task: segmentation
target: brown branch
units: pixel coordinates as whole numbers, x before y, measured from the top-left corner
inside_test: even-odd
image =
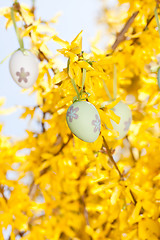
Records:
[[[38,50],[39,52],[38,57],[40,61],[43,61],[44,59],[48,62],[49,62],[49,58],[47,58],[45,54],[39,49]],[[55,74],[56,73],[55,69],[51,68],[52,72]]]
[[[71,133],[68,138],[67,142],[62,144],[62,145],[60,149],[57,153],[54,154],[54,156],[57,156],[61,151],[62,153],[62,151],[73,137],[73,134]]]
[[[160,0],[155,0],[158,6],[160,4]]]
[[[80,196],[79,200],[80,202],[81,207],[80,211],[81,211],[84,217],[86,224],[86,225],[90,225],[89,220],[89,215],[87,210],[85,201],[85,197],[87,197],[87,189],[85,190],[83,195],[81,195],[80,190],[80,184],[82,177],[84,177],[86,174],[86,170],[87,170],[89,166],[89,162],[80,173],[79,178],[78,176],[77,181],[79,181],[79,184],[77,186],[77,190]]]
[[[104,137],[105,136],[101,136],[103,137],[103,141],[106,149],[107,151],[106,152],[108,155],[111,161],[115,167],[118,172],[121,179],[124,180],[123,176],[118,167],[115,161],[114,160],[114,159],[108,145]]]
[[[107,153],[111,161],[114,165],[120,176],[121,180],[124,180],[124,178],[117,165],[116,162],[115,162],[111,152],[107,143],[104,137],[105,136],[101,136],[103,137],[104,144],[106,149],[107,149],[106,153]],[[134,205],[138,204],[137,203],[137,202],[131,189],[129,190],[131,195],[131,196],[133,200]]]
[[[42,176],[48,172],[51,168],[50,164],[49,166],[45,168],[40,171],[40,176]]]
[[[89,221],[89,217],[88,212],[86,208],[85,199],[84,195],[80,197],[81,202],[83,207],[83,213],[85,218],[86,224],[86,225],[90,225]]]
[[[44,112],[43,111],[42,123],[41,121],[42,133],[44,133],[46,131],[45,126],[44,120],[45,120],[46,113]]]
[[[53,155],[56,156],[59,154],[61,153],[59,152],[63,152],[62,151],[67,145],[73,137],[73,136],[74,135],[70,134],[66,143],[63,143],[61,147],[58,152]],[[51,170],[51,166],[50,165],[40,171],[40,176],[44,175],[45,174],[50,170]],[[58,145],[57,142],[59,143],[59,142],[61,138],[62,137],[58,136],[57,141],[54,145],[54,146]]]
[[[135,206],[137,204],[137,200],[136,200],[132,191],[130,190],[132,189],[129,190],[133,200]]]
[[[35,4],[35,0],[32,0],[32,6],[31,11],[34,17],[34,21],[35,19],[35,11],[36,9]]]
[[[4,188],[1,184],[0,187],[0,194],[1,192],[3,199],[4,197],[4,199],[7,204],[8,201],[4,194]]]
[[[30,186],[29,193],[28,194],[32,201],[34,198],[38,187],[37,183],[36,185],[34,179],[32,183]]]
[[[18,236],[23,237],[25,235],[26,231],[21,231],[17,229],[14,229],[14,233],[16,236],[17,237]],[[10,237],[10,239],[11,239],[11,238]]]
[[[113,45],[112,46],[112,50],[114,51],[118,46],[118,45],[126,39],[125,34],[128,30],[131,25],[134,21],[139,12],[140,11],[135,11],[137,12],[134,12],[132,16],[130,18],[126,23],[125,25],[118,35]]]
[[[152,17],[147,20],[147,24],[146,25],[143,29],[143,32],[147,30],[149,25],[152,21],[154,19],[154,15],[152,15]],[[138,41],[139,37],[138,37],[136,38],[135,38],[131,44],[131,47],[133,45]]]
[[[128,138],[128,136],[126,136],[126,140],[127,140],[129,144],[129,148],[131,156],[134,162],[136,162],[136,160],[133,153],[133,148]]]
[[[143,30],[144,31],[146,31],[149,25],[154,18],[154,15],[151,15],[153,16],[149,19],[148,20],[146,25]]]

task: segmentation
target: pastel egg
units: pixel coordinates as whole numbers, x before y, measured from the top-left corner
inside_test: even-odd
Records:
[[[126,104],[121,101],[116,105],[112,108],[112,109],[116,115],[120,117],[120,121],[118,125],[115,121],[111,120],[112,125],[114,130],[118,131],[119,133],[119,137],[116,139],[121,139],[127,135],[132,119],[132,113],[130,109],[127,104]],[[101,106],[103,107],[109,104],[107,103],[109,102],[104,102]]]
[[[20,51],[22,50],[17,50],[11,57],[9,63],[9,67],[10,73],[13,79],[20,87],[24,88],[28,88],[32,86],[35,82],[37,80],[39,72],[38,61],[37,57],[29,51],[27,50],[25,50],[25,52]]]
[[[96,108],[90,103],[86,101],[78,101],[76,102],[75,102],[68,108],[66,116],[67,123],[72,133],[82,140],[86,142],[94,142],[98,137],[100,133],[101,126],[101,122],[99,114]]]

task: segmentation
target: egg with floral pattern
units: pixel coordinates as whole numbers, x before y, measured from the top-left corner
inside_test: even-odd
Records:
[[[99,114],[95,106],[90,103],[86,101],[77,101],[73,103],[68,109],[66,116],[67,123],[72,133],[82,140],[86,142],[94,142],[98,137],[100,133],[101,126],[101,122]]]
[[[120,121],[118,125],[115,121],[111,120],[111,124],[112,124],[114,130],[118,131],[119,135],[120,136],[116,139],[121,139],[125,137],[127,135],[129,128],[131,124],[132,118],[132,113],[130,109],[127,104],[126,104],[121,101],[119,102],[110,110],[113,110],[116,115],[120,117]],[[104,106],[108,105],[108,102],[104,102],[101,106],[102,107],[106,107]]]
[[[28,88],[32,86],[34,84],[38,77],[39,71],[38,61],[37,57],[28,50],[24,50],[24,52],[20,51],[22,50],[17,50],[11,57],[9,63],[9,68],[11,75],[13,79],[20,87],[24,88]]]

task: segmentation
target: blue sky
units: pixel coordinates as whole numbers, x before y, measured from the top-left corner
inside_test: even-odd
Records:
[[[45,0],[36,0],[36,17],[39,18],[40,17],[45,20],[49,20],[51,18],[56,15],[57,12],[61,12],[62,14],[59,18],[58,23],[54,25],[57,33],[58,31],[58,36],[65,40],[70,41],[83,29],[83,50],[89,51],[90,47],[90,40],[94,38],[99,28],[97,24],[98,16],[101,11],[101,0],[61,0],[57,1]],[[9,62],[9,57],[0,67],[0,79],[1,83],[0,92],[0,96],[6,98],[5,107],[12,107],[16,105],[29,106],[35,105],[36,101],[36,95],[29,95],[29,97],[27,92],[22,93],[22,89],[13,81],[10,75],[8,66]],[[29,120],[19,119],[22,111],[18,109],[16,112],[10,115],[0,116],[0,122],[4,123],[3,134],[17,138],[21,138],[25,136],[25,129],[36,129],[38,126],[35,124],[30,125]],[[0,61],[4,58],[9,54],[18,48],[18,42],[12,25],[6,32],[5,25],[6,20],[2,17],[0,17],[0,35],[1,39],[0,50]],[[11,6],[14,1],[8,0],[0,0],[0,7]],[[56,48],[60,48],[56,43],[51,45],[51,49],[54,55],[56,52]],[[31,0],[26,0],[18,2],[25,3],[31,6]]]

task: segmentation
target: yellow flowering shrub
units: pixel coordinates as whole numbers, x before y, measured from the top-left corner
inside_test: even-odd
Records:
[[[71,43],[59,37],[51,24],[57,22],[57,16],[47,22],[34,18],[34,9],[18,3],[14,4],[15,20],[23,22],[23,27],[19,28],[21,37],[30,39],[32,52],[39,58],[39,76],[31,91],[37,94],[37,105],[33,107],[25,106],[21,119],[30,116],[31,120],[36,119],[41,127],[41,132],[32,132],[27,130],[27,138],[21,141],[13,142],[1,134],[0,141],[0,164],[1,168],[0,183],[0,239],[4,239],[4,232],[11,227],[9,240],[25,239],[30,240],[56,240],[60,239],[71,240],[160,240],[160,112],[160,95],[156,75],[152,70],[152,66],[157,66],[160,49],[160,39],[154,14],[156,2],[149,0],[119,0],[119,4],[113,9],[106,9],[106,0],[103,0],[103,10],[100,22],[106,25],[106,34],[110,34],[110,42],[102,52],[93,42],[90,54],[82,51],[82,30]],[[93,104],[97,109],[101,118],[101,133],[97,140],[92,143],[84,142],[72,134],[66,123],[66,113],[76,95],[74,83],[78,91],[82,93],[81,97]],[[113,128],[111,120],[119,123],[120,119],[112,110],[121,99],[128,103],[132,112],[133,119],[127,136],[118,140],[118,133]],[[47,46],[48,40],[59,44],[58,53],[69,59],[69,66],[63,69],[60,63]],[[115,65],[117,70],[117,81],[118,89],[117,98],[111,102],[106,92],[108,89],[112,97],[114,94],[113,81],[115,77],[114,70]],[[6,28],[12,25],[10,7],[0,9],[0,14],[6,18]],[[86,74],[83,93],[83,69],[86,69]],[[101,104],[106,101],[110,103],[102,109]],[[10,178],[10,171],[15,174],[14,180]],[[159,13],[159,4],[157,0],[157,8]]]

